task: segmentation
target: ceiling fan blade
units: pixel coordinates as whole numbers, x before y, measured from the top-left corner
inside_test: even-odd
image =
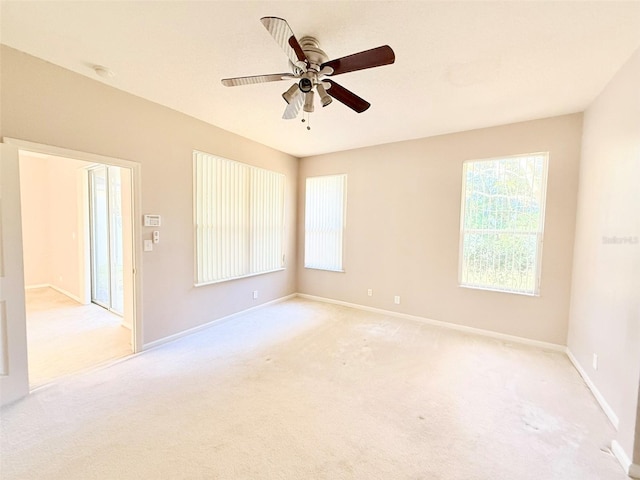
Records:
[[[304,102],[304,97],[299,90],[295,96],[286,107],[284,112],[282,118],[288,120],[296,118],[302,105]]]
[[[279,74],[274,74],[251,76],[230,78],[221,80],[222,84],[229,87],[234,86],[238,86],[262,83],[284,80],[295,78],[294,74],[288,73],[283,73]]]
[[[278,17],[264,17],[260,19],[264,26],[287,55],[292,63],[302,68],[306,68],[308,62],[303,50],[286,20]]]
[[[328,83],[332,86],[326,90],[327,94],[358,113],[361,113],[368,109],[371,105],[370,103],[333,81],[325,78],[323,81]]]
[[[394,63],[395,59],[395,55],[390,46],[386,45],[326,62],[321,65],[320,68],[329,67],[333,69],[332,75],[336,75],[354,71],[386,65]]]

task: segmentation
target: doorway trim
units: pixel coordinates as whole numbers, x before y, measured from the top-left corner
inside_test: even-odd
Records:
[[[3,142],[15,146],[21,150],[95,163],[112,165],[130,169],[131,173],[132,197],[132,261],[133,271],[130,272],[133,288],[132,298],[133,302],[132,308],[133,316],[132,320],[133,332],[132,348],[134,354],[140,352],[144,349],[143,336],[142,291],[142,261],[141,222],[138,220],[142,218],[141,171],[141,164],[137,162],[85,152],[79,151],[7,137],[3,137]]]

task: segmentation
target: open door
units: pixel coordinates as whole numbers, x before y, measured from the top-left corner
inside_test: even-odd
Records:
[[[22,243],[18,149],[12,145],[0,144],[0,404],[4,405],[27,395],[29,391],[28,374],[24,282]]]

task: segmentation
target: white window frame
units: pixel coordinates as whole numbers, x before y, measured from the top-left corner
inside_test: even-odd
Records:
[[[537,152],[535,153],[523,154],[483,159],[468,160],[463,163],[462,176],[460,225],[458,282],[461,287],[531,296],[539,296],[540,292],[542,268],[542,253],[546,207],[549,154],[548,152]],[[532,290],[523,290],[493,285],[485,285],[478,283],[468,283],[463,280],[465,264],[464,245],[465,234],[470,230],[465,228],[466,190],[467,179],[466,174],[468,165],[479,162],[493,162],[518,158],[528,158],[530,157],[542,157],[543,162],[541,178],[540,193],[539,228],[535,231],[515,231],[480,229],[478,231],[498,234],[502,233],[507,234],[519,233],[537,236],[536,249],[534,286]]]
[[[285,266],[285,175],[204,152],[193,150],[193,173],[194,251],[194,286],[207,285],[284,270]],[[223,221],[220,215],[233,215],[233,232],[224,237],[215,235]],[[215,210],[215,206],[204,204],[205,198],[210,198],[215,192],[222,205],[221,209]],[[229,174],[230,170],[242,173],[229,181],[231,174],[225,182],[220,171]],[[217,168],[216,172],[205,173],[202,162],[211,162],[210,169]],[[226,245],[224,252],[220,251],[221,245]]]
[[[305,185],[305,225],[304,267],[308,269],[321,270],[337,272],[344,272],[344,236],[346,228],[347,190],[347,174],[320,175],[306,178]],[[331,189],[325,194],[340,193],[342,198],[335,198],[337,208],[332,212],[310,204],[311,199],[309,195],[311,182],[325,180],[325,188]],[[319,258],[318,249],[336,247],[334,251],[327,252]],[[340,219],[330,215],[339,213]],[[327,184],[332,180],[336,180],[334,185]]]

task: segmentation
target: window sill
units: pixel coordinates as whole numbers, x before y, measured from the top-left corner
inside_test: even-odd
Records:
[[[341,269],[333,269],[317,267],[304,266],[305,269],[312,270],[325,271],[339,273],[345,273],[345,270]]]
[[[528,292],[523,292],[511,290],[505,290],[496,288],[459,284],[459,287],[468,289],[477,290],[489,291],[499,293],[513,294],[518,295],[530,297],[539,297],[541,293],[537,292],[532,293]]]
[[[267,271],[255,273],[234,277],[227,278],[219,280],[198,283],[194,283],[194,287],[199,287],[216,284],[230,281],[242,279],[272,273],[285,270],[285,267],[279,268]]]

